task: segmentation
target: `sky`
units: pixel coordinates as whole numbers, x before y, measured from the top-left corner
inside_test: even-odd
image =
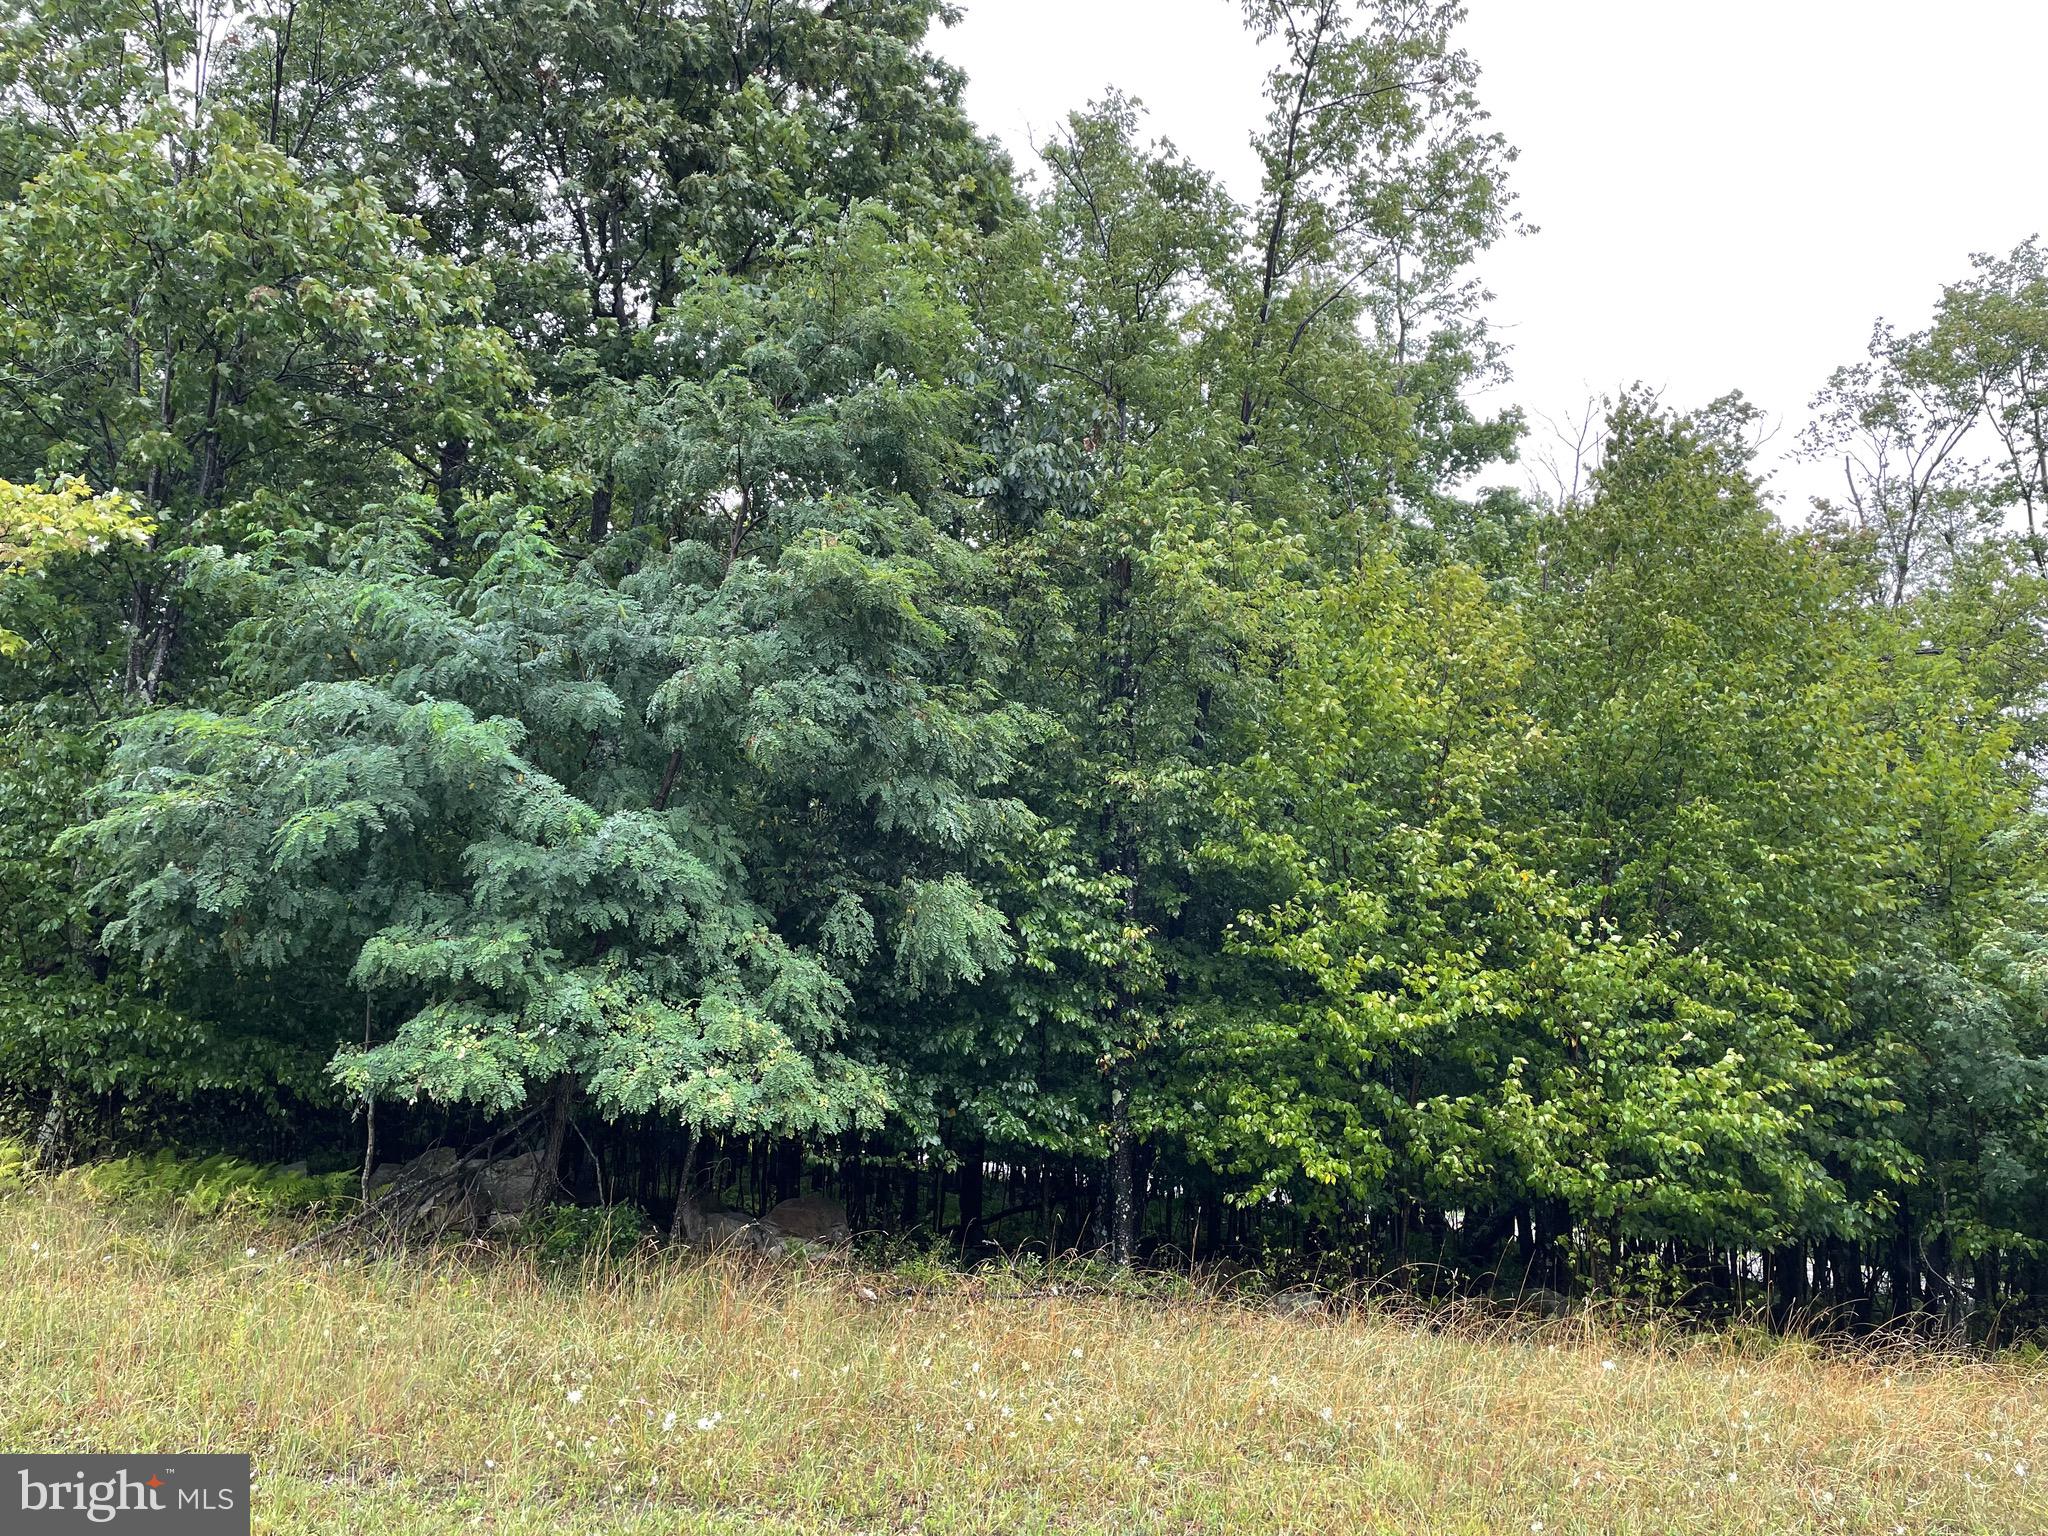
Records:
[[[1683,407],[1741,388],[1776,427],[1763,455],[1786,512],[1836,488],[1838,470],[1797,461],[1792,452],[1810,400],[1833,367],[1859,357],[1880,315],[1909,330],[1924,325],[1943,284],[1966,277],[1972,252],[2006,250],[2048,224],[2048,180],[2042,176],[2041,61],[2048,56],[2048,0],[1471,0],[1461,41],[1482,66],[1481,99],[1520,156],[1512,176],[1523,218],[1538,229],[1489,252],[1481,268],[1496,333],[1509,344],[1515,381],[1486,402],[1521,404],[1533,417],[1527,459],[1541,457],[1546,420],[1570,423],[1592,397],[1640,380]],[[1146,104],[1151,129],[1221,175],[1241,198],[1257,191],[1248,136],[1262,115],[1261,82],[1270,60],[1239,24],[1239,0],[963,0],[964,19],[936,44],[969,74],[968,110],[1029,166],[1032,142],[1113,83]],[[1488,477],[1520,483],[1535,465]]]

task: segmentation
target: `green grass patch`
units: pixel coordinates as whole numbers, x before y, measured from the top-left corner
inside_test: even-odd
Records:
[[[2044,1528],[2039,1468],[2048,1467],[2048,1374],[2041,1366],[1900,1347],[1848,1350],[1633,1326],[1623,1335],[1592,1319],[1536,1321],[1387,1309],[1300,1318],[1180,1286],[1167,1296],[1075,1285],[1077,1276],[697,1260],[607,1238],[499,1250],[465,1245],[409,1254],[290,1254],[307,1221],[254,1215],[228,1200],[202,1221],[191,1198],[137,1198],[107,1175],[31,1181],[0,1197],[0,1443],[14,1450],[248,1451],[256,1458],[259,1531],[380,1536],[447,1531],[657,1533],[982,1533],[1399,1532],[1751,1536],[1755,1533],[2036,1533]]]

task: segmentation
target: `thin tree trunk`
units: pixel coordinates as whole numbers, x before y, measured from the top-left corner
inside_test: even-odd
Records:
[[[693,1185],[702,1138],[694,1134],[690,1137],[678,1183],[675,1208],[668,1238],[672,1244],[680,1242],[686,1233],[685,1216],[694,1199]]]
[[[1109,1247],[1111,1263],[1120,1268],[1127,1268],[1133,1261],[1136,1244],[1136,1199],[1133,1139],[1130,1132],[1128,1098],[1120,1075],[1111,1088],[1110,1156],[1109,1163]]]
[[[374,1094],[365,1093],[365,1144],[361,1175],[361,1191],[363,1203],[367,1207],[370,1197],[371,1180],[376,1164],[376,1105]],[[364,1016],[364,1034],[363,1045],[365,1052],[370,1048],[372,1035],[372,999],[366,992]]]
[[[985,1207],[985,1145],[980,1137],[975,1137],[963,1147],[958,1187],[959,1209],[958,1238],[963,1254],[971,1253],[982,1238]]]
[[[536,1170],[532,1201],[536,1206],[550,1200],[563,1189],[560,1173],[575,1094],[574,1078],[566,1074],[556,1080],[550,1109],[547,1137],[540,1165]]]

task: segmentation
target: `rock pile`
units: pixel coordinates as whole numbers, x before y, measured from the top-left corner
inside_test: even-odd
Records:
[[[845,1242],[851,1237],[845,1206],[829,1197],[815,1193],[780,1203],[757,1221],[729,1211],[703,1211],[693,1197],[685,1200],[680,1223],[685,1239],[694,1246],[709,1249],[725,1249],[773,1255],[821,1252]]]
[[[483,1233],[504,1231],[516,1225],[536,1200],[541,1158],[533,1151],[496,1159],[464,1158],[452,1148],[435,1147],[406,1163],[383,1163],[373,1171],[367,1188],[371,1201],[384,1203],[394,1223],[418,1235],[428,1237],[473,1237]]]

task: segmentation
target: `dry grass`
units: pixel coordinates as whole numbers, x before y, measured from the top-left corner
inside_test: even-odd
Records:
[[[1804,1345],[1606,1336],[1590,1325],[1435,1330],[1397,1315],[1293,1320],[1237,1307],[1068,1295],[1006,1300],[971,1287],[921,1299],[891,1295],[886,1275],[647,1261],[600,1280],[547,1279],[523,1262],[455,1254],[363,1264],[277,1257],[283,1233],[121,1216],[47,1184],[0,1198],[0,1448],[253,1451],[258,1530],[337,1533],[1018,1532],[2048,1532],[2048,1376],[2041,1369],[1922,1354],[1850,1357]]]

